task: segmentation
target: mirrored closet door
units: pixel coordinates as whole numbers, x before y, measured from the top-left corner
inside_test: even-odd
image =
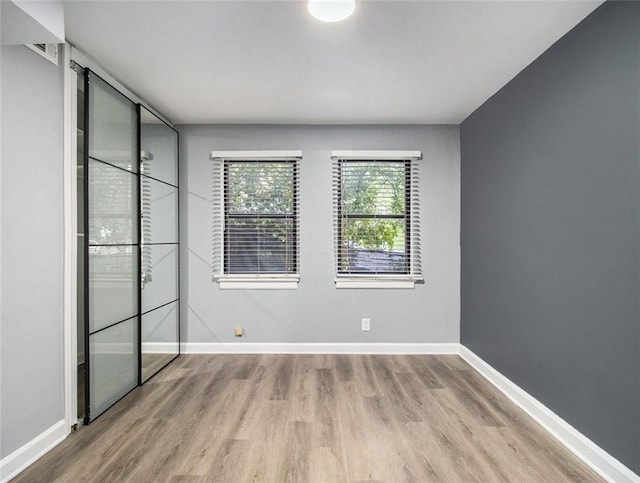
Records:
[[[141,160],[140,166],[141,182],[142,259],[141,292],[142,311],[141,328],[141,382],[145,382],[179,354],[179,257],[178,202],[178,136],[177,132],[144,107],[139,105]]]
[[[83,269],[83,278],[78,280],[78,293],[82,298],[80,320],[84,345],[84,412],[84,423],[92,421],[138,385],[143,383],[179,355],[179,295],[178,176],[178,136],[176,131],[140,104],[136,104],[92,71],[84,69],[82,112],[77,126],[82,126],[81,172],[78,202],[82,219],[79,224],[83,242],[79,247],[78,263]]]

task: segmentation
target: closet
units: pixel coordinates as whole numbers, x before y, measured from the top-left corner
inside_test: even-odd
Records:
[[[146,107],[134,102],[90,69],[77,69],[77,110],[78,278],[78,418],[88,424],[137,386],[145,382],[178,356],[180,351],[179,290],[178,133]]]

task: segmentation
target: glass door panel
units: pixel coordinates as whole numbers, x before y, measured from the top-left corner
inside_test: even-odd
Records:
[[[140,115],[141,196],[142,250],[141,284],[142,324],[141,338],[142,382],[147,380],[179,354],[179,265],[178,180],[178,136],[177,132],[144,107],[139,105]]]
[[[162,306],[142,315],[142,336],[143,340],[142,353],[142,380],[145,381],[157,372],[178,355],[179,351],[179,336],[178,331],[179,309],[178,301]]]
[[[141,106],[141,116],[140,129],[142,157],[141,170],[145,175],[174,186],[178,186],[178,137],[176,132],[148,110]],[[148,159],[147,153],[152,153],[153,159]]]
[[[143,236],[144,243],[178,243],[178,188],[173,186],[147,177],[143,173],[141,181],[142,203]]]
[[[139,176],[128,171],[120,169],[116,169],[113,165],[89,158],[89,198],[92,202],[90,206],[89,221],[89,242],[93,245],[130,245],[137,241],[138,231],[138,218],[137,196]]]
[[[142,280],[142,312],[144,313],[167,303],[175,301],[179,298],[178,289],[178,246],[174,244],[165,244],[152,245],[151,244],[143,246],[142,265],[143,263]]]
[[[89,156],[93,158],[133,172],[138,172],[137,140],[137,114],[134,103],[92,72],[89,87],[89,98],[88,103],[90,119],[89,140]]]
[[[138,316],[94,333],[90,336],[90,360],[91,376],[90,380],[91,408],[91,418],[93,419],[107,409],[138,384],[138,340],[137,336],[138,322]]]
[[[138,313],[138,247],[130,246],[89,246],[89,253],[89,321],[89,329],[91,333],[118,322],[125,321]]]
[[[136,105],[92,72],[85,70],[85,162],[84,166],[86,206],[85,215],[85,293],[85,350],[88,354],[88,393],[85,422],[93,420],[138,384],[139,371],[139,278],[140,240],[138,190],[139,183]]]

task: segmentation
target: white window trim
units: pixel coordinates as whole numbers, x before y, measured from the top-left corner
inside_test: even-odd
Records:
[[[421,158],[421,151],[417,150],[331,150],[331,159],[356,160],[416,160]]]
[[[293,275],[283,274],[249,274],[245,275],[237,274],[217,274],[213,276],[218,283],[220,289],[297,289],[301,277],[297,274]]]
[[[302,150],[262,150],[260,151],[212,151],[210,155],[211,160],[263,160],[268,160],[272,159],[279,160],[298,160],[302,158]]]
[[[361,276],[353,275],[337,275],[335,281],[336,289],[414,289],[416,282],[422,281],[424,278],[408,275],[381,275],[375,276],[365,275]]]
[[[336,289],[414,289],[416,282],[423,282],[424,279],[422,274],[380,274],[376,275],[364,274],[336,274],[335,283]],[[422,155],[421,151],[417,150],[331,150],[331,160],[408,160],[413,161],[421,159]]]
[[[214,273],[213,281],[217,282],[221,290],[235,289],[254,290],[276,290],[281,289],[286,290],[297,289],[300,278],[299,273],[295,274],[234,274]],[[248,150],[234,151],[211,151],[210,160],[223,162],[230,160],[236,161],[247,160],[302,160],[302,150]],[[221,227],[224,223],[224,215],[223,210],[217,215],[216,207],[214,207],[214,216],[221,216]],[[224,190],[223,180],[216,180],[221,183],[220,188]],[[217,260],[222,268],[223,260]],[[223,257],[223,250],[220,250],[220,257]],[[300,260],[297,262],[299,268]]]

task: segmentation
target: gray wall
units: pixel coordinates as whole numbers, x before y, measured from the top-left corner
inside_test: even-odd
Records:
[[[183,340],[191,342],[234,342],[233,327],[240,325],[246,328],[245,342],[459,342],[459,128],[454,126],[246,126],[191,125],[178,127],[181,137],[181,213],[183,257],[182,268],[182,308]],[[332,173],[330,155],[331,149],[420,149],[423,154],[421,177],[423,264],[426,282],[412,290],[336,290],[334,283],[332,227]],[[300,149],[304,152],[301,164],[301,281],[298,290],[220,290],[212,279],[212,163],[208,157],[212,150],[247,150],[251,149]],[[362,332],[360,326],[361,317],[371,317],[371,332]]]
[[[3,46],[1,52],[2,138],[1,193],[1,231],[2,245],[1,264],[1,372],[0,457],[4,457],[64,418],[63,389],[63,267],[63,215],[62,211],[63,159],[63,87],[62,70],[23,46]]]
[[[639,309],[640,213],[640,2],[607,2],[569,33],[461,124],[462,182],[462,343],[636,472],[640,472],[640,313]]]

